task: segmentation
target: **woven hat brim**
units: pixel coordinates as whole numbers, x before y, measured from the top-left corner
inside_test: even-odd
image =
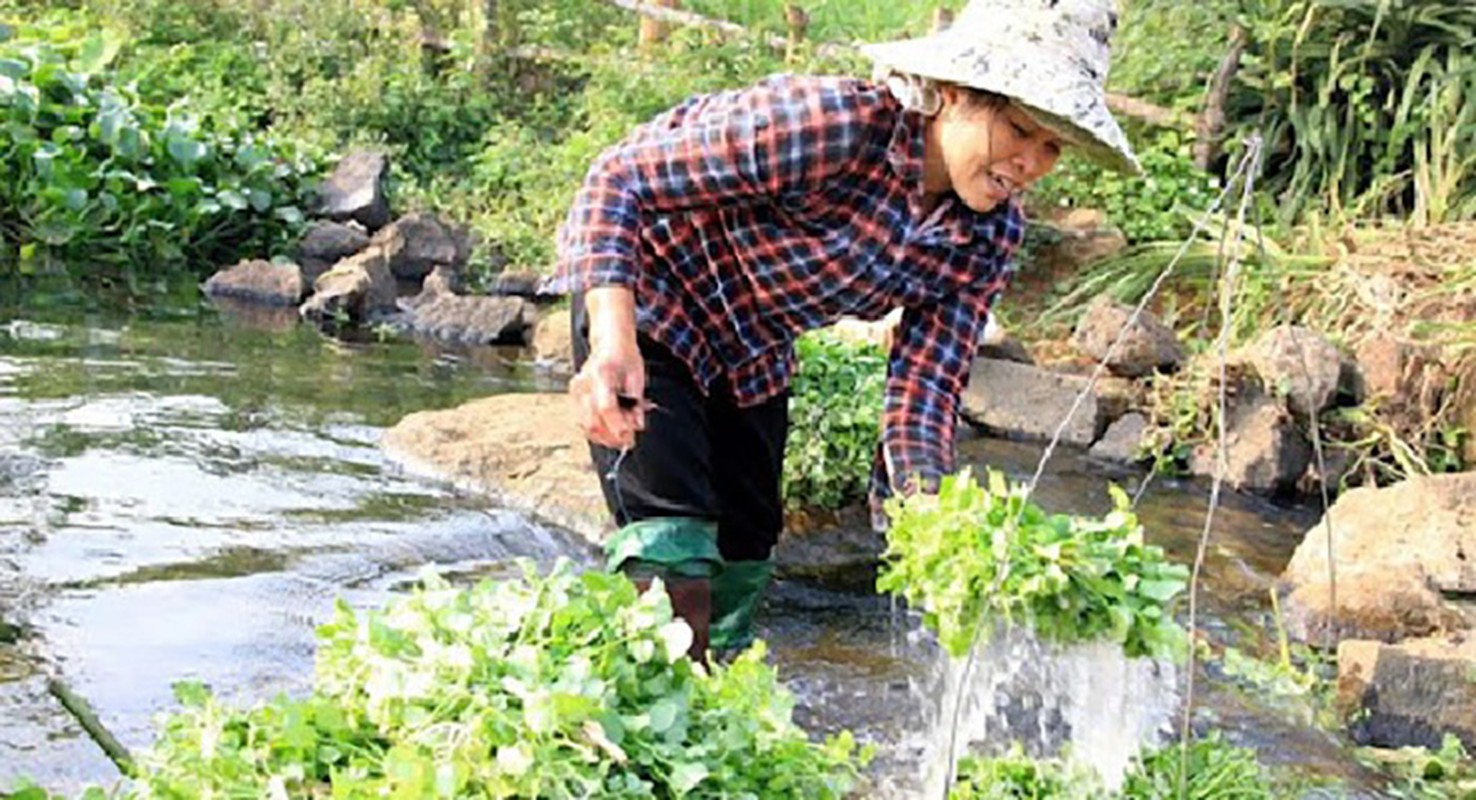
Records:
[[[966,44],[945,32],[924,37],[862,46],[861,51],[881,66],[900,72],[962,85],[1006,96],[1019,103],[1039,122],[1056,132],[1077,148],[1084,157],[1107,168],[1130,174],[1141,174],[1141,168],[1124,133],[1106,105],[1104,94],[1095,91],[1086,103],[1069,113],[1062,113],[1050,86],[1044,82],[1030,85],[988,71],[980,72],[964,68],[955,56]]]

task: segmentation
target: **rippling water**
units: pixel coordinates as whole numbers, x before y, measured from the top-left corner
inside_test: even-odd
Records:
[[[411,411],[449,407],[488,393],[554,388],[559,384],[506,351],[450,351],[408,342],[347,343],[328,338],[282,314],[198,307],[190,301],[96,308],[81,293],[2,290],[0,299],[0,621],[23,622],[29,633],[21,645],[0,647],[0,789],[26,775],[59,790],[116,779],[114,768],[45,692],[45,678],[59,675],[96,706],[103,722],[133,749],[150,743],[150,717],[171,707],[170,683],[196,678],[241,701],[308,686],[314,630],[338,596],[360,606],[378,603],[428,564],[465,576],[496,573],[517,557],[590,559],[586,544],[532,519],[401,473],[384,460],[376,444],[381,430]],[[873,796],[918,796],[950,737],[961,666],[946,659],[910,616],[862,588],[790,580],[772,592],[759,623],[783,676],[799,697],[798,719],[816,733],[848,728],[881,746]],[[968,685],[960,742],[993,747],[1015,739],[1042,754],[1066,745],[1110,770],[1117,769],[1138,740],[1164,731],[1178,705],[1175,671],[1092,649],[1057,652],[1017,635],[1001,635],[980,653]],[[1208,573],[1209,630],[1226,638],[1265,628],[1265,591],[1311,519],[1304,513],[1244,502],[1224,511]],[[1332,776],[1353,774],[1339,742],[1311,727],[1293,702],[1260,700],[1222,684],[1211,686],[1201,713],[1273,761]],[[1203,494],[1193,487],[1165,482],[1149,494],[1142,511],[1151,536],[1187,561],[1202,518]],[[1068,453],[1040,488],[1042,503],[1063,510],[1102,511],[1104,468]],[[1027,474],[1039,447],[979,440],[964,446],[965,460]]]

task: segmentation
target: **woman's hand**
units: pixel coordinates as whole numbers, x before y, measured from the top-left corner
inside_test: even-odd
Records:
[[[575,407],[576,420],[586,437],[595,444],[616,449],[628,449],[634,446],[636,434],[645,428],[645,370],[636,335],[633,293],[628,288],[607,287],[590,290],[585,298],[590,325],[590,354],[580,371],[570,382],[569,393]]]

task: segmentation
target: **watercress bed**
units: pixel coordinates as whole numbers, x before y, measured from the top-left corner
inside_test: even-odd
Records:
[[[139,759],[139,777],[118,796],[130,798],[747,798],[842,798],[855,787],[861,759],[848,733],[815,744],[790,720],[793,702],[756,646],[729,665],[707,669],[684,658],[692,636],[687,624],[673,617],[664,591],[640,594],[624,576],[592,572],[577,575],[561,563],[545,578],[526,565],[523,578],[458,590],[430,578],[426,588],[392,602],[383,610],[357,613],[340,602],[333,621],[321,627],[314,690],[307,698],[279,698],[244,711],[226,708],[198,685],[179,689],[185,708],[166,719],[157,746]],[[38,789],[17,798],[45,798]]]
[[[1010,486],[1002,474],[990,470],[986,489],[967,472],[943,478],[937,495],[918,494],[889,500],[890,532],[877,587],[905,598],[953,656],[966,654],[980,629],[987,634],[995,623],[1027,625],[1046,640],[1063,643],[1106,640],[1120,644],[1128,657],[1176,658],[1186,653],[1186,632],[1172,617],[1169,605],[1187,586],[1188,569],[1166,561],[1162,549],[1144,543],[1143,532],[1123,491],[1112,486],[1113,510],[1100,519],[1048,513],[1026,499],[1023,485]]]

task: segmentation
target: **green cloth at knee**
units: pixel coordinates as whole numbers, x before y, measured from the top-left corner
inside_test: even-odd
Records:
[[[608,570],[626,573],[634,578],[662,577],[711,578],[722,570],[722,560],[717,544],[717,525],[715,521],[686,517],[665,517],[638,521],[622,527],[605,544]]]
[[[712,650],[726,650],[746,648],[753,640],[753,621],[765,590],[770,582],[775,568],[771,560],[726,562],[711,581],[712,606],[713,610],[710,632]]]

